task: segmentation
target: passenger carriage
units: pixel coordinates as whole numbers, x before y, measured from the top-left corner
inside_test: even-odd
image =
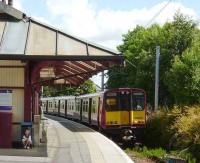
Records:
[[[78,96],[66,96],[50,98],[42,98],[42,105],[45,112],[53,114],[60,115],[73,119],[78,120],[85,123],[96,126],[105,131],[114,134],[122,134],[128,131],[134,132],[135,133],[137,129],[144,128],[146,123],[146,94],[144,90],[135,88],[120,88],[116,89],[112,89],[97,93]]]
[[[60,104],[58,115],[62,116],[66,116],[66,111],[67,105],[66,101],[67,102],[66,98],[68,97],[66,96],[61,96],[59,99],[59,106]]]
[[[76,105],[75,104],[75,96],[68,96],[67,98],[66,96],[66,100],[65,98],[67,105],[66,113],[65,114],[67,118],[71,118],[71,119],[75,118],[74,115]]]

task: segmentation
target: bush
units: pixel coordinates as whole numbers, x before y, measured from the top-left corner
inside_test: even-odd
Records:
[[[170,149],[181,151],[178,155],[188,160],[194,160],[192,159],[196,157],[197,161],[200,161],[200,107],[198,106],[194,106],[192,107],[174,108],[170,111],[166,112],[167,111],[160,111],[156,113],[149,118],[147,122],[147,125],[144,138],[144,143],[149,147],[162,147],[166,149]]]
[[[156,113],[155,113],[148,119],[144,138],[145,144],[149,146],[150,147],[159,147],[168,148],[170,145],[171,138],[173,137],[174,132],[175,131],[170,128],[177,116],[179,115],[180,111],[177,109],[176,109],[172,112],[160,111]]]
[[[189,107],[191,108],[186,107],[183,109],[183,113],[182,115],[177,117],[174,124],[171,127],[172,130],[176,130],[175,137],[176,142],[176,147],[181,149],[188,148],[193,154],[196,158],[200,159],[200,107],[194,106],[196,107]]]

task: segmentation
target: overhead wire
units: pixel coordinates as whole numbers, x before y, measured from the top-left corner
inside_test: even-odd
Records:
[[[153,22],[156,17],[160,15],[165,8],[173,1],[171,0],[169,0],[159,11],[155,14],[145,26],[146,29],[152,22]]]
[[[155,14],[145,26],[146,29],[154,20],[155,18],[156,20],[157,16],[159,16],[162,12],[173,0],[169,0],[159,11]],[[135,68],[136,68],[136,65],[135,65],[130,61],[126,58],[125,61],[126,61]]]

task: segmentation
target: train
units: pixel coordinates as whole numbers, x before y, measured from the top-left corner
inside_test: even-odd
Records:
[[[85,123],[89,125],[97,127],[100,131],[117,136],[119,136],[123,139],[128,139],[126,140],[134,139],[141,130],[145,128],[146,124],[146,112],[147,108],[146,103],[146,93],[143,89],[135,88],[119,88],[115,89],[111,89],[96,93],[88,94],[77,96],[69,96],[51,97],[41,98],[42,105],[42,109],[44,113],[51,114],[64,117]]]

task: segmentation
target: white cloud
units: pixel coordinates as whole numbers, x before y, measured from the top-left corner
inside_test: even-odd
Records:
[[[58,26],[67,32],[77,36],[85,38],[100,44],[108,46],[111,48],[115,48],[121,42],[121,38],[122,34],[126,33],[129,29],[133,29],[137,25],[146,25],[149,20],[168,2],[165,1],[154,6],[150,8],[134,9],[128,11],[122,10],[115,10],[109,9],[95,10],[95,7],[90,4],[88,0],[44,0],[54,20],[58,19],[60,24]],[[168,21],[172,20],[174,14],[178,9],[183,13],[195,18],[197,17],[194,11],[190,8],[188,8],[177,2],[171,2],[165,9],[153,22],[154,23],[156,22],[160,24],[164,24],[167,20]]]
[[[122,43],[122,34],[126,33],[128,30],[132,29],[137,25],[141,25],[145,26],[164,5],[168,2],[164,1],[150,8],[134,9],[128,11],[122,10],[115,10],[109,9],[95,10],[95,7],[90,4],[88,0],[45,0],[49,10],[52,14],[53,19],[60,21],[58,26],[68,33],[84,38],[114,49],[116,48],[116,46]],[[178,2],[173,2],[169,4],[153,22],[154,23],[164,24],[167,21],[171,21],[174,15],[177,10],[181,11],[181,13],[186,14],[197,20],[197,16],[193,9],[189,8]],[[96,75],[92,79],[95,83],[99,85],[101,84],[100,75]]]
[[[13,7],[14,7],[19,10],[22,10],[22,0],[16,0],[14,1],[13,2]]]
[[[43,22],[56,26],[73,35],[78,36],[114,49],[115,49],[117,45],[121,44],[122,40],[122,34],[126,33],[127,31],[133,29],[137,25],[146,25],[157,12],[166,5],[167,1],[164,1],[150,8],[145,8],[128,10],[118,10],[106,9],[96,10],[96,5],[90,3],[89,0],[44,0],[45,3],[50,13],[48,18],[36,17],[36,18]],[[179,9],[183,14],[187,14],[197,20],[197,16],[193,9],[189,8],[178,2],[171,2],[161,13],[153,22],[154,23],[164,24],[167,21],[171,21],[175,12]],[[14,0],[14,6],[21,10],[22,6],[21,4],[23,0]],[[100,80],[98,74],[94,79],[95,83],[100,84]]]

